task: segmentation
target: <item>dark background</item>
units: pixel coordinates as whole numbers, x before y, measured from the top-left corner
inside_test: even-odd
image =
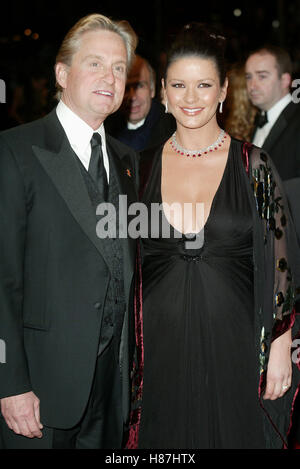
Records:
[[[75,1],[54,0],[46,2],[35,0],[28,1],[14,0],[7,0],[0,5],[0,51],[1,55],[0,68],[0,78],[6,82],[6,103],[0,105],[0,111],[2,118],[1,129],[12,125],[7,118],[13,98],[15,88],[25,83],[34,75],[44,75],[48,78],[49,95],[50,101],[54,90],[54,78],[53,69],[56,53],[61,42],[68,29],[80,18],[90,13],[99,12],[115,19],[127,19],[139,36],[138,52],[148,58],[156,70],[160,73],[161,59],[170,38],[180,26],[191,21],[202,21],[211,23],[221,28],[228,41],[227,56],[229,64],[243,61],[250,50],[267,42],[283,46],[290,52],[294,65],[294,78],[300,73],[300,0],[289,1],[279,0],[268,1],[250,0],[221,1],[217,0],[183,0],[179,1],[155,0],[135,2],[111,0],[103,1],[85,0]],[[241,9],[241,15],[236,17],[233,13],[235,9]]]

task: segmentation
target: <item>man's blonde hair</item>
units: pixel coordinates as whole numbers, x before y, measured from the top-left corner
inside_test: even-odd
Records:
[[[122,38],[126,47],[128,65],[128,69],[130,69],[134,56],[134,53],[138,43],[138,39],[136,34],[130,25],[126,20],[114,21],[104,15],[98,14],[90,14],[80,19],[67,33],[61,45],[56,58],[56,64],[60,62],[70,66],[74,55],[77,51],[79,47],[81,38],[84,33],[94,31],[100,31],[102,30],[114,32]],[[62,89],[58,82],[56,82],[56,90],[57,88],[56,98],[60,100]]]

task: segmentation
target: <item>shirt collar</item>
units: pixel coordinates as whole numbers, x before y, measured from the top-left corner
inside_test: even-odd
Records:
[[[127,126],[129,130],[133,130],[137,129],[143,125],[146,119],[147,118],[145,118],[138,122],[139,123],[134,124],[128,121],[127,124]]]
[[[83,120],[75,113],[61,100],[60,100],[57,106],[56,111],[58,117],[64,129],[68,139],[72,148],[77,149],[79,153],[84,153],[89,146],[93,133],[97,132],[101,135],[102,141],[102,145],[105,145],[105,132],[103,122],[98,129],[94,130]]]
[[[292,97],[290,93],[286,95],[277,102],[271,109],[267,111],[268,121],[272,124],[275,122],[285,107],[292,101]]]

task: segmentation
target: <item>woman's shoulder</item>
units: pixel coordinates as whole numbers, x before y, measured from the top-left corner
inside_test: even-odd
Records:
[[[257,169],[265,167],[266,168],[272,166],[271,158],[265,150],[259,147],[248,141],[238,139],[231,137],[233,147],[234,145],[241,153],[246,167],[249,167],[250,170]]]

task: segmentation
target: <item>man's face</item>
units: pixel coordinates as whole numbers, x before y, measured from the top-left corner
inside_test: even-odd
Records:
[[[124,101],[124,108],[128,121],[134,124],[139,122],[147,116],[151,107],[152,99],[154,96],[154,91],[151,87],[150,72],[146,65],[142,60],[138,60],[131,71],[127,80]]]
[[[245,69],[248,94],[251,102],[261,110],[267,111],[286,94],[288,93],[289,89],[287,83],[287,74],[283,74],[280,78],[278,69],[276,65],[276,60],[274,56],[268,53],[255,53],[249,57],[246,63]]]
[[[106,117],[116,111],[121,105],[124,93],[126,80],[127,60],[127,54],[125,45],[121,37],[116,33],[109,31],[95,31],[87,32],[82,35],[77,52],[74,55],[70,66],[60,63],[56,67],[57,82],[63,87],[62,99],[64,103],[88,124],[95,129],[104,121]]]

